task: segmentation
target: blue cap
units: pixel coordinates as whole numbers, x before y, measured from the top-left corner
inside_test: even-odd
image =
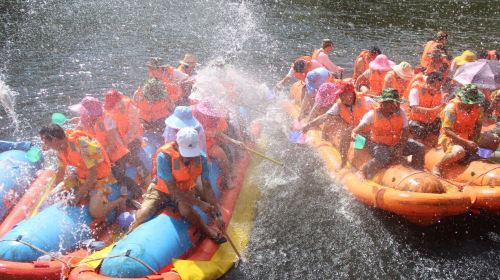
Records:
[[[329,76],[329,72],[326,68],[322,67],[313,70],[307,73],[305,81],[307,92],[308,95],[312,95],[314,91],[319,89],[320,86],[328,80]]]
[[[165,124],[169,127],[176,129],[181,129],[187,127],[197,128],[201,126],[201,124],[194,117],[190,108],[191,107],[183,106],[177,106],[174,111],[172,115],[168,117],[165,121]]]

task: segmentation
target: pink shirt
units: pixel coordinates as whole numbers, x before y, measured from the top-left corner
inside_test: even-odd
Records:
[[[335,73],[340,72],[341,68],[333,63],[329,58],[328,54],[324,53],[323,49],[321,49],[318,55],[317,60],[318,62],[322,64],[322,66],[326,68],[330,72]]]

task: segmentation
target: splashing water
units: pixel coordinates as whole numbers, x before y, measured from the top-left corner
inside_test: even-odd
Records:
[[[2,75],[0,75],[0,103],[4,111],[6,112],[7,116],[11,120],[14,127],[14,133],[16,133],[17,132],[19,127],[19,123],[17,115],[14,108],[15,104],[15,97],[16,93],[6,84],[5,83]]]

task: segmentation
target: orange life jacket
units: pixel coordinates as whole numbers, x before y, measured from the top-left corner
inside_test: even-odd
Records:
[[[409,81],[407,80],[400,79],[396,73],[392,70],[386,74],[386,75],[384,79],[384,84],[383,88],[393,88],[397,90],[400,94],[403,94],[406,89],[407,86]]]
[[[374,109],[373,126],[371,132],[371,140],[375,143],[388,145],[393,146],[399,143],[402,136],[403,130],[403,125],[404,121],[402,115],[401,110],[391,115],[390,118],[386,118],[381,112],[380,109]]]
[[[65,165],[72,166],[76,168],[76,173],[79,179],[83,179],[87,178],[89,174],[89,170],[86,166],[85,162],[80,153],[77,149],[77,141],[82,137],[87,137],[93,139],[88,134],[80,130],[68,130],[65,132],[68,143],[68,147],[66,151],[58,153],[58,157]],[[107,154],[104,148],[103,150],[101,143],[99,146],[104,160],[97,164],[97,179],[103,179],[110,176],[111,170],[111,165]]]
[[[432,50],[436,48],[439,43],[433,40],[427,42],[424,48],[424,50],[421,57],[420,65],[427,68],[431,60],[431,58],[429,55],[432,51]]]
[[[347,106],[341,102],[340,97],[337,101],[339,108],[339,114],[342,119],[353,127],[357,126],[362,118],[366,113],[372,109],[370,105],[365,101],[365,96],[357,96],[353,105],[352,106],[352,110]]]
[[[459,104],[460,100],[456,98],[452,100],[447,106],[450,106],[454,107],[455,114],[456,119],[452,128],[452,131],[457,134],[462,138],[469,140],[473,140],[475,131],[475,126],[479,117],[480,113],[480,109],[478,105],[474,106],[472,110],[468,112],[461,110]],[[441,121],[444,122],[445,114],[446,110],[441,111]],[[441,133],[445,133],[442,130]]]
[[[441,104],[441,92],[438,90],[429,88],[424,82],[420,82],[413,87],[417,89],[419,97],[419,107],[432,108],[437,106]],[[430,123],[434,122],[437,117],[439,116],[439,112],[431,113],[419,113],[414,111],[410,109],[410,113],[409,118],[411,120],[418,121],[424,123]]]
[[[413,84],[414,85],[418,82],[425,82],[425,77],[423,73],[419,73],[415,75],[414,76],[407,85],[405,91],[404,89],[402,98],[408,99],[410,90],[413,88]]]
[[[371,61],[370,54],[369,50],[362,50],[361,52],[356,58],[354,62],[353,77],[352,77],[354,81],[363,73],[369,68],[369,62]],[[361,60],[358,59],[362,58],[361,59]],[[363,62],[363,64],[360,63]]]
[[[172,175],[175,181],[176,187],[183,191],[188,191],[194,188],[196,183],[197,178],[202,175],[202,160],[201,156],[189,160],[192,162],[187,167],[181,159],[180,154],[178,150],[176,142],[171,142],[164,145],[157,150],[156,154],[153,159],[153,177],[158,179],[154,187],[159,191],[168,194],[169,192],[167,187],[163,180],[157,178],[157,166],[156,159],[159,153],[164,153],[170,156],[171,159]]]
[[[105,112],[116,122],[117,129],[122,140],[124,140],[129,130],[130,124],[129,114],[131,106],[135,106],[130,98],[126,96],[122,96],[121,102],[123,103],[123,109],[117,105],[111,110]],[[139,122],[139,129],[136,133],[132,139],[134,140],[142,136],[143,132],[142,126]],[[127,144],[129,143],[124,143]]]
[[[440,72],[442,75],[444,81],[448,76],[449,71],[450,67],[449,62],[446,58],[441,58],[439,62],[437,63],[433,63],[432,60],[429,61],[426,67],[425,73],[429,74],[433,72]],[[442,65],[447,65],[447,66],[443,73],[442,71]]]
[[[129,152],[127,146],[122,143],[115,143],[118,144],[114,148],[110,150],[109,147],[110,145],[108,139],[108,131],[106,131],[104,121],[105,115],[103,115],[95,123],[93,131],[87,131],[87,133],[97,139],[103,148],[107,151],[109,151],[108,155],[111,163],[113,163],[120,159]]]
[[[369,94],[373,96],[379,96],[382,92],[385,79],[385,74],[386,76],[387,72],[375,71],[370,69],[370,74],[368,79],[369,85]]]
[[[141,87],[139,87],[136,92],[134,96],[134,102],[139,110],[140,119],[147,122],[153,122],[158,120],[163,119],[170,115],[169,107],[170,101],[167,96],[165,99],[157,101],[153,104],[143,97]]]
[[[322,48],[318,49],[315,49],[312,53],[311,58],[313,59],[317,59],[318,57],[321,52],[324,52]]]

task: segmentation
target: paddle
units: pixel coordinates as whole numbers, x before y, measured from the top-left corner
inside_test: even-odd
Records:
[[[241,262],[245,262],[245,261],[241,255],[238,250],[229,236],[225,230],[223,233],[225,237],[229,243],[236,255],[237,255],[238,259],[237,263],[235,265],[236,267],[241,260]]]
[[[255,150],[247,146],[240,141],[234,139],[227,136],[225,138],[229,141],[238,146],[243,148],[248,151],[260,157],[270,161],[278,165],[283,166],[284,164],[283,162],[276,160],[267,156],[262,153]]]

